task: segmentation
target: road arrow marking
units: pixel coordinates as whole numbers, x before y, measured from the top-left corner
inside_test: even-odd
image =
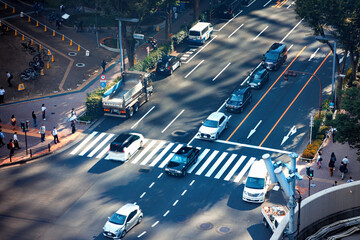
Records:
[[[256,131],[257,127],[261,124],[262,120],[260,120],[257,125],[256,125],[254,129],[251,129],[251,130],[247,138],[248,140],[252,134],[253,135]]]
[[[308,61],[309,61],[313,60],[311,59],[314,58],[316,54],[320,49],[321,48],[317,48],[317,49],[310,57]]]
[[[291,135],[295,134],[296,132],[296,126],[294,125],[290,130],[286,136],[284,136],[283,141],[282,139],[281,145],[283,145],[283,143],[287,141]]]

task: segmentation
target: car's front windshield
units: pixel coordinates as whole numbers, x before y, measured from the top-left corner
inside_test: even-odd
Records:
[[[261,73],[257,72],[257,73],[252,74],[250,78],[252,79],[250,80],[260,80],[261,78]]]
[[[186,164],[187,159],[186,156],[181,155],[177,155],[175,154],[172,159],[171,161],[174,162],[181,164]]]
[[[241,101],[241,97],[239,95],[233,94],[232,94],[229,100],[233,102],[240,102]]]
[[[215,128],[219,127],[218,126],[218,122],[213,120],[206,120],[203,125],[206,127]]]
[[[275,61],[277,60],[279,55],[278,53],[270,52],[268,53],[266,53],[265,56],[266,60]]]
[[[265,180],[264,178],[260,178],[248,177],[247,181],[246,182],[246,186],[247,188],[258,189],[262,189],[264,188]]]
[[[125,223],[126,217],[126,216],[120,214],[114,213],[109,220],[109,222],[113,223],[114,224],[123,225]]]

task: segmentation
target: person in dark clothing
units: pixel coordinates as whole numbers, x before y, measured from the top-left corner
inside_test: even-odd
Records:
[[[101,64],[102,69],[103,67],[103,72],[101,73],[105,73],[106,72],[105,67],[106,67],[106,63],[104,59]]]
[[[330,177],[334,176],[333,175],[334,165],[335,162],[334,162],[330,160],[329,163],[328,167],[329,165],[329,169]]]
[[[71,121],[72,133],[73,134],[74,134],[76,130],[75,123],[76,120],[75,119]]]
[[[13,75],[11,73],[7,72],[6,71],[8,86],[11,87],[12,87],[11,80],[13,79]]]
[[[32,116],[34,128],[37,126],[36,121],[36,116],[33,110],[32,112]]]
[[[13,156],[15,150],[15,146],[12,139],[10,139],[10,141],[8,145],[8,149],[10,149],[10,156]]]
[[[343,180],[345,176],[345,174],[347,170],[346,165],[343,163],[342,162],[339,169],[341,174],[341,179]]]

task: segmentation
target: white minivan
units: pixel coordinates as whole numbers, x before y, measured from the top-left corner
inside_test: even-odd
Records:
[[[250,169],[246,182],[243,193],[243,200],[249,202],[256,203],[260,203],[264,202],[265,196],[266,193],[270,183],[269,181],[270,181],[264,160],[257,160],[259,161],[254,161]]]
[[[195,25],[189,30],[189,42],[191,43],[195,43],[202,44],[211,37],[211,35],[213,32],[213,27],[211,24],[211,23],[204,22],[200,22]]]

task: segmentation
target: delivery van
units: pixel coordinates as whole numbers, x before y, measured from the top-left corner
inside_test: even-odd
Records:
[[[213,27],[211,24],[211,23],[204,22],[200,22],[195,25],[189,30],[189,42],[191,43],[195,43],[202,44],[211,37],[211,35],[213,32]]]
[[[264,202],[265,196],[266,193],[270,183],[269,181],[270,181],[264,160],[257,160],[259,161],[254,161],[250,169],[246,182],[243,193],[243,200],[249,202],[256,203],[260,203]]]

